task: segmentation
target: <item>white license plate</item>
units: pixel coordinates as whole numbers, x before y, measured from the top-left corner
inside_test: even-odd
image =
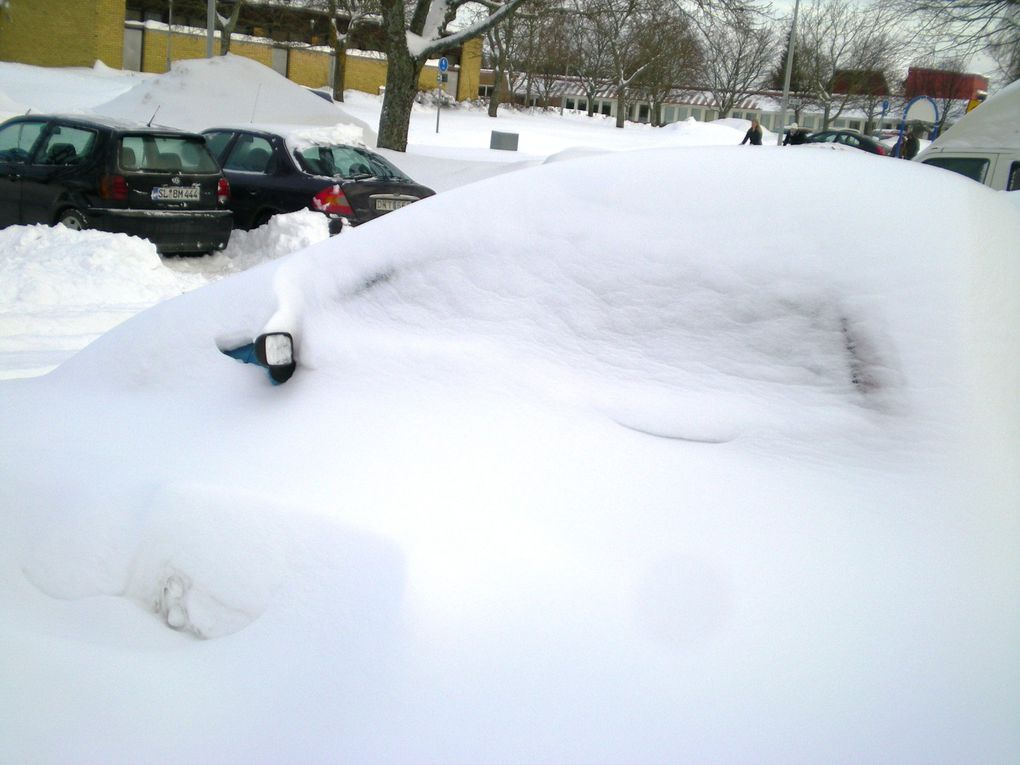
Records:
[[[412,203],[412,200],[380,199],[376,200],[376,209],[379,211],[390,211],[404,207]]]
[[[152,197],[154,201],[200,201],[200,188],[197,184],[192,186],[165,186],[152,188]]]

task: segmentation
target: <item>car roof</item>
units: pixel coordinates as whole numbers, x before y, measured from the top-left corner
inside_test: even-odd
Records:
[[[267,137],[274,136],[282,138],[290,145],[317,144],[347,145],[362,149],[370,149],[364,142],[361,127],[341,123],[331,126],[321,126],[301,124],[277,123],[255,123],[233,124],[227,123],[205,129],[201,132],[206,133],[218,131],[242,131]]]
[[[165,135],[170,134],[192,136],[198,136],[198,133],[169,126],[155,125],[148,125],[118,118],[95,114],[65,113],[28,113],[11,119],[28,119],[55,120],[83,126],[105,128],[116,132],[149,133],[156,135]]]

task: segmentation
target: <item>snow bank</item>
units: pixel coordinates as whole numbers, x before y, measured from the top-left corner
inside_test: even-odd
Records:
[[[368,145],[375,145],[375,133],[369,126],[346,113],[340,106],[328,102],[259,63],[246,58],[229,54],[208,59],[175,61],[170,72],[148,78],[117,98],[94,107],[97,113],[147,123],[151,118],[157,124],[196,131],[223,124],[231,125],[248,122],[332,126],[340,123],[361,129],[361,139]]]

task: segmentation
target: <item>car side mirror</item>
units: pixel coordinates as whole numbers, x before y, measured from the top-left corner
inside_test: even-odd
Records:
[[[293,374],[296,368],[294,357],[292,334],[284,332],[260,334],[255,341],[255,352],[259,363],[267,368],[273,381],[279,383],[287,381]]]

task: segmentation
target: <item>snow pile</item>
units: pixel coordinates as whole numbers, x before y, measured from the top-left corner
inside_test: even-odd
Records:
[[[0,305],[19,306],[30,309],[48,306],[137,304],[147,305],[183,291],[189,287],[163,267],[154,245],[142,238],[96,231],[72,231],[61,226],[13,226],[0,231]],[[186,280],[196,286],[205,280]],[[74,249],[75,257],[67,257],[68,249]]]
[[[751,124],[750,120],[731,118],[716,120],[709,122],[700,122],[689,116],[688,119],[668,125],[662,129],[673,133],[681,140],[684,145],[715,145],[740,144]],[[762,127],[762,144],[766,146],[772,146],[776,144],[776,135],[768,130]]]
[[[97,231],[72,231],[61,226],[15,226],[0,231],[0,377],[18,377],[42,373],[104,332],[150,306],[236,272],[245,270],[304,248],[328,238],[328,222],[323,215],[308,210],[273,217],[264,227],[248,232],[235,230],[225,251],[210,256],[161,259],[152,243],[140,238]]]
[[[0,433],[0,606],[8,692],[20,700],[8,713],[3,746],[12,759],[60,763],[89,750],[108,762],[133,762],[159,751],[166,761],[635,762],[850,761],[1012,761],[1020,748],[1013,703],[1020,688],[1016,476],[1020,331],[1020,213],[1002,194],[859,152],[754,151],[735,146],[619,153],[552,163],[438,195],[297,253],[164,302],[108,333],[45,378],[4,383],[6,427]],[[282,388],[217,349],[269,329],[294,333],[299,367]],[[884,212],[905,201],[940,213],[910,231]],[[830,200],[868,187],[857,216],[832,217]],[[784,187],[784,206],[745,188]]]
[[[87,112],[97,103],[119,96],[154,75],[113,70],[98,62],[92,69],[78,68],[52,69],[0,61],[0,111],[8,111],[13,103],[16,108],[15,114],[22,114],[30,107],[34,112],[55,113]]]
[[[376,136],[373,130],[347,113],[339,106],[328,102],[259,63],[246,58],[229,54],[208,59],[175,61],[170,72],[148,78],[117,98],[94,107],[94,111],[108,116],[169,126],[196,131],[223,124],[254,123],[279,123],[330,126],[340,123],[361,129],[363,142],[374,146]]]
[[[168,260],[166,265],[178,272],[192,272],[202,274],[211,279],[246,270],[260,264],[303,249],[329,238],[328,219],[320,213],[309,210],[300,210],[295,212],[273,216],[265,225],[250,231],[235,229],[232,233],[227,247],[224,251],[201,258],[177,258]]]

